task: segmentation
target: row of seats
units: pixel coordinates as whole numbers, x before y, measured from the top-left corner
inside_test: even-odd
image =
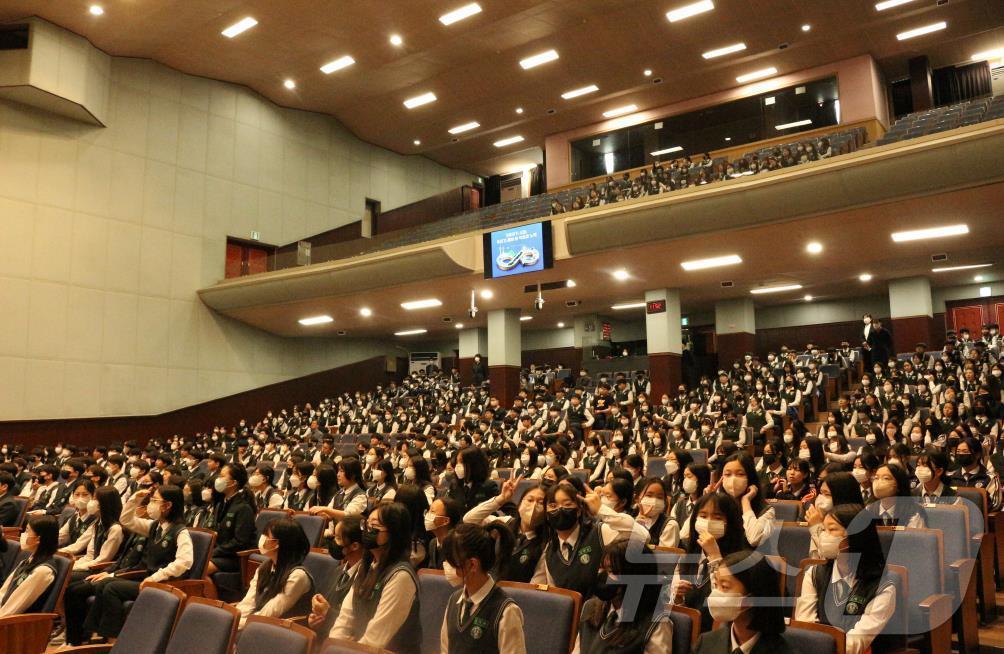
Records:
[[[1004,96],[996,96],[968,101],[909,114],[898,119],[884,136],[877,141],[878,146],[941,132],[986,121],[1004,118]]]

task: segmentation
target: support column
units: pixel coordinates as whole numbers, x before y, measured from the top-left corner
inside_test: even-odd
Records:
[[[889,280],[890,328],[896,353],[913,351],[916,344],[920,342],[931,344],[932,334],[933,307],[930,280],[924,276]]]
[[[925,56],[920,56],[909,59],[908,64],[913,112],[923,111],[933,107],[932,75],[929,58]]]
[[[646,313],[646,335],[652,396],[649,400],[651,406],[656,406],[662,394],[667,393],[671,395],[682,380],[682,342],[681,313],[679,291],[675,289],[657,289],[646,291],[645,302],[664,302],[665,309],[662,313]]]
[[[731,362],[742,358],[745,353],[755,350],[755,317],[754,304],[752,298],[740,298],[716,302],[715,310],[716,351],[718,355],[718,365],[720,369],[728,366]]]
[[[461,384],[465,386],[473,383],[472,374],[473,357],[478,353],[485,359],[488,349],[488,339],[487,330],[482,328],[471,328],[459,331],[459,353],[458,368],[461,379]]]
[[[487,318],[488,326],[487,332],[489,377],[491,393],[498,398],[500,405],[507,408],[511,405],[518,393],[519,387],[519,375],[521,367],[521,334],[520,309],[489,310]]]

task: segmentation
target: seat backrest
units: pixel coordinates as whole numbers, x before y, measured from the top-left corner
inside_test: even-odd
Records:
[[[308,629],[290,621],[255,615],[251,615],[247,620],[244,628],[238,638],[235,654],[275,654],[279,652],[283,654],[310,654],[313,646],[314,633]]]
[[[552,654],[559,652],[571,651],[578,633],[578,624],[583,599],[579,593],[552,586],[540,586],[515,582],[501,582],[500,585],[522,610],[524,619],[524,630],[527,654]]]
[[[13,498],[14,503],[18,506],[19,512],[19,516],[14,526],[23,527],[30,502],[31,501],[29,497],[17,496]]]
[[[313,551],[308,553],[302,565],[310,575],[313,581],[314,587],[314,593],[319,592],[330,587],[332,583],[337,577],[339,573],[339,562],[332,557],[328,552],[315,552]]]
[[[673,606],[669,616],[673,626],[673,645],[672,650],[673,654],[690,654],[700,633],[701,619],[699,610],[681,606]]]
[[[783,522],[797,522],[801,513],[801,503],[797,500],[768,500],[768,505],[773,507],[775,514],[775,520]]]
[[[289,513],[289,510],[267,509],[261,509],[258,513],[255,519],[255,527],[257,535],[261,535],[269,524],[275,520],[288,517]]]
[[[760,551],[767,555],[777,556],[784,560],[786,569],[778,571],[785,573],[786,590],[789,597],[796,597],[797,574],[802,561],[809,557],[809,551],[811,544],[811,538],[808,525],[804,523],[788,522],[782,522],[775,527],[767,541],[761,544]]]
[[[792,621],[785,630],[783,637],[793,652],[812,652],[812,654],[845,654],[845,634],[838,628],[821,624]]]
[[[669,583],[673,576],[680,561],[686,553],[682,548],[656,546],[652,549],[655,557],[658,573],[665,583]]]
[[[312,547],[319,545],[323,536],[326,520],[324,516],[314,515],[304,512],[294,512],[291,517],[303,528],[308,540]]]
[[[140,652],[151,654],[163,654],[169,640],[185,596],[182,591],[158,584],[148,584],[142,587],[137,598],[134,602],[119,636],[111,650],[112,654],[129,654]]]
[[[911,634],[925,632],[924,617],[919,604],[931,595],[942,593],[944,587],[943,544],[941,531],[930,529],[906,529],[895,527],[878,527],[880,542],[888,563],[904,567],[909,570],[908,591],[908,601],[909,611],[907,628]]]
[[[421,569],[418,573],[421,621],[423,625],[423,639],[421,650],[423,654],[440,653],[440,629],[449,599],[455,589],[448,583],[443,572],[439,570]]]
[[[942,532],[944,548],[944,560],[947,565],[962,559],[971,558],[972,553],[969,536],[968,511],[966,507],[961,505],[925,505],[928,527]]]
[[[189,654],[194,651],[206,654],[227,654],[235,636],[240,614],[236,608],[221,601],[194,597],[189,597],[185,605],[166,650],[165,654]]]
[[[522,479],[517,483],[516,488],[513,494],[512,501],[518,506],[523,496],[527,490],[538,485],[540,480],[534,479]]]
[[[661,478],[666,475],[666,459],[663,457],[654,457],[648,459],[645,473],[647,477],[656,477]]]
[[[707,464],[708,458],[708,450],[703,448],[689,449],[688,452],[691,456],[694,463],[699,464]]]
[[[77,510],[71,506],[68,506],[63,509],[58,518],[58,523],[61,528],[72,516]]]
[[[56,608],[60,603],[68,583],[74,560],[74,557],[60,553],[56,553],[52,558],[52,562],[56,569],[56,576],[52,584],[47,592],[46,599],[42,605],[39,612],[46,613],[56,612]]]
[[[189,535],[192,541],[193,547],[193,564],[186,575],[185,579],[201,579],[205,576],[209,561],[216,542],[216,532],[211,530],[195,528],[188,528]]]
[[[958,496],[966,500],[979,511],[979,515],[980,521],[978,521],[975,512],[970,519],[975,525],[979,525],[981,520],[984,526],[981,533],[986,531],[988,509],[988,497],[985,489],[959,486],[955,488]]]
[[[20,542],[15,540],[7,539],[6,544],[6,551],[0,554],[0,586],[17,564],[21,552],[20,547]]]

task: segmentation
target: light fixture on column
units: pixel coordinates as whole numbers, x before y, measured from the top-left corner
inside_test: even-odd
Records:
[[[539,282],[537,285],[537,295],[534,301],[534,307],[537,312],[542,311],[544,307],[545,301],[543,297],[542,292],[541,284]]]
[[[468,312],[469,317],[472,319],[476,318],[477,313],[478,309],[476,305],[476,293],[472,288],[471,295],[470,306]]]

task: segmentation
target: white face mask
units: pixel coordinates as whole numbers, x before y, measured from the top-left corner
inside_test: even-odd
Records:
[[[259,474],[253,474],[249,479],[249,483],[252,488],[257,488],[264,485],[265,481],[264,477]]]
[[[149,518],[156,521],[160,520],[162,516],[161,503],[154,503],[152,502],[147,505],[147,514]]]
[[[308,489],[312,490],[316,490],[319,486],[319,481],[315,475],[310,475],[312,476],[308,477],[307,484]]]
[[[404,478],[409,481],[413,481],[416,477],[416,472],[414,467],[408,467],[404,469]]]
[[[366,463],[371,466],[376,462],[377,458],[375,454],[368,454],[365,458]]]
[[[913,443],[919,443],[923,441],[923,432],[911,432],[910,438]]]
[[[831,441],[828,445],[829,452],[836,453],[839,451],[840,444],[836,441]]]
[[[794,442],[794,438],[793,434],[784,434],[783,436],[783,440],[786,444],[790,444]]]
[[[202,501],[207,503],[212,501],[212,490],[208,488],[203,488],[201,492]]]
[[[852,471],[852,475],[858,483],[864,483],[867,479],[868,473],[866,469],[862,468],[854,468]]]
[[[824,514],[829,513],[833,507],[833,503],[832,498],[824,495],[818,495],[816,498],[814,503],[817,510]]]
[[[732,593],[721,591],[713,588],[706,601],[708,609],[714,620],[724,623],[734,621],[745,608],[745,604],[746,596],[739,593]]]
[[[460,588],[463,584],[463,579],[458,574],[456,569],[447,561],[443,561],[443,568],[446,579],[451,586],[455,588]]]
[[[724,536],[726,528],[725,522],[722,520],[710,520],[699,517],[695,519],[694,528],[696,533],[699,534],[707,532],[717,539]]]
[[[651,497],[643,497],[639,503],[641,507],[645,509],[648,516],[656,516],[663,513],[665,510],[665,501],[659,498]]]
[[[278,545],[272,548],[265,548],[270,539],[264,534],[260,536],[258,543],[258,547],[260,554],[268,556],[272,552],[278,549]]]
[[[836,559],[840,552],[840,546],[843,538],[836,536],[824,531],[819,535],[818,544],[819,555],[826,559]]]
[[[675,475],[679,470],[679,462],[670,460],[672,461],[668,461],[666,465],[667,473],[671,475]]]
[[[696,479],[692,477],[688,478],[684,478],[682,483],[682,487],[683,491],[689,495],[696,493],[698,484]]]
[[[538,517],[542,511],[538,510],[536,504],[527,502],[521,504],[518,510],[521,520],[527,525],[533,526],[536,522]]]
[[[606,507],[612,509],[616,509],[616,500],[608,496],[601,497],[601,504]]]
[[[226,479],[221,477],[217,477],[214,482],[214,487],[217,492],[223,493],[227,488],[230,482]]]
[[[22,552],[31,552],[34,550],[29,548],[28,540],[29,536],[25,530],[20,536],[20,548]]]
[[[874,445],[875,444],[877,439],[874,433],[868,433],[865,438],[866,442],[870,445]]]
[[[303,480],[298,476],[291,476],[289,479],[290,486],[293,488],[299,488]]]
[[[424,514],[424,524],[426,531],[432,531],[437,528],[436,519],[438,516],[430,511],[429,511]]]
[[[545,455],[545,463],[548,467],[554,465],[556,458],[552,455]]]
[[[798,455],[799,459],[806,460],[811,459],[811,451],[807,448],[800,448]]]
[[[385,479],[385,472],[382,470],[373,470],[373,478],[374,482],[378,483],[382,483]]]
[[[465,479],[466,473],[465,467],[462,463],[458,463],[455,467],[454,471],[458,479],[462,480]]]
[[[80,511],[85,511],[89,500],[86,498],[73,498],[73,507]]]
[[[97,515],[100,509],[100,506],[97,500],[94,499],[87,502],[86,511],[88,515]]]
[[[726,492],[733,497],[737,498],[745,492],[748,486],[748,480],[743,477],[732,476],[724,478],[722,485]]]
[[[926,466],[918,466],[915,470],[915,475],[919,482],[927,484],[933,477],[933,473],[931,468]]]
[[[130,468],[130,477],[135,480],[142,476],[142,472],[140,468],[136,467]]]

